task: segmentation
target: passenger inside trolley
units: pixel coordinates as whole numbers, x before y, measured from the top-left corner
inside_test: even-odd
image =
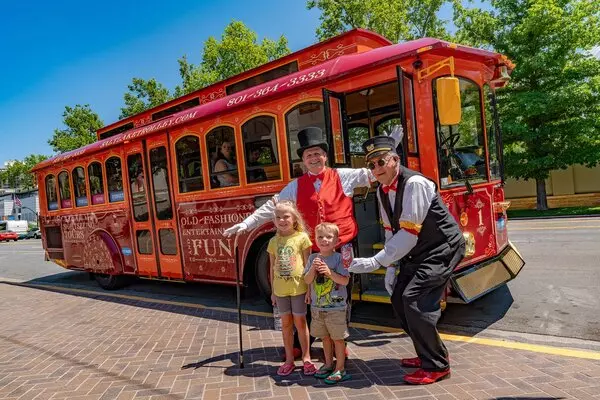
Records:
[[[235,186],[239,185],[239,178],[237,173],[237,165],[235,159],[235,150],[232,142],[224,141],[221,145],[215,166],[215,174],[220,187]],[[236,171],[235,173],[219,173],[222,172],[227,172],[229,171]]]
[[[266,148],[253,147],[248,151],[247,162],[247,182],[252,183],[265,181],[267,180],[267,176],[264,169],[262,168],[263,162],[261,162],[261,149],[268,153],[270,149]],[[270,153],[266,156],[270,159]],[[273,162],[269,162],[270,165]]]

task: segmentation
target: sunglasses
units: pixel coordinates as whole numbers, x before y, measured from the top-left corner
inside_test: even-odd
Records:
[[[371,170],[375,170],[377,164],[380,167],[384,167],[388,161],[389,161],[390,157],[386,157],[388,158],[383,158],[379,159],[376,163],[372,162],[368,162],[367,164],[367,168]]]

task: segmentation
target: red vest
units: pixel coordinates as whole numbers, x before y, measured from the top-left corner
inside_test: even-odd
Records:
[[[338,172],[334,169],[330,168],[326,168],[324,172],[324,177],[319,192],[316,192],[312,181],[308,173],[305,174],[297,179],[298,187],[296,204],[306,223],[313,246],[314,252],[319,250],[314,237],[314,229],[319,223],[324,222],[334,223],[338,226],[340,234],[339,236],[340,242],[338,247],[348,243],[358,234],[358,228],[353,213],[353,200],[344,193]]]

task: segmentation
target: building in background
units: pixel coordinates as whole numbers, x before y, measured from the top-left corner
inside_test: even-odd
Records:
[[[40,203],[37,189],[29,190],[30,191],[8,193],[0,196],[0,220],[4,221],[9,220],[24,220],[32,223],[37,224],[37,220],[40,209]]]
[[[546,181],[546,190],[549,208],[586,206],[587,207],[600,205],[600,165],[590,169],[580,165],[573,165],[564,170],[555,170],[551,172],[550,176]],[[536,209],[536,185],[535,180],[516,180],[509,177],[506,181],[505,192],[505,197],[511,201],[511,209]]]
[[[7,179],[3,179],[4,174],[2,174],[15,160],[5,161],[3,167],[0,167],[0,220],[25,220],[37,224],[39,209],[39,198],[37,189],[27,190],[22,190],[21,188],[11,186]]]
[[[8,193],[0,196],[0,220],[26,220],[31,223],[37,224],[37,222],[39,211],[39,202],[38,189],[28,191]]]

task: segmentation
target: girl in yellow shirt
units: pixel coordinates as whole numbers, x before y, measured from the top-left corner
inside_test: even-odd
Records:
[[[304,222],[294,203],[287,201],[281,201],[276,204],[274,223],[277,230],[275,235],[270,241],[267,249],[270,259],[272,283],[272,303],[279,308],[282,325],[282,333],[286,357],[285,363],[278,368],[277,375],[286,376],[292,373],[295,367],[293,351],[294,334],[293,330],[294,324],[298,332],[302,352],[303,366],[303,374],[312,375],[316,372],[316,368],[310,359],[309,342],[309,332],[306,317],[307,308],[306,304],[310,301],[310,293],[308,287],[303,278],[304,267],[311,251],[312,244],[308,235],[305,231]]]

